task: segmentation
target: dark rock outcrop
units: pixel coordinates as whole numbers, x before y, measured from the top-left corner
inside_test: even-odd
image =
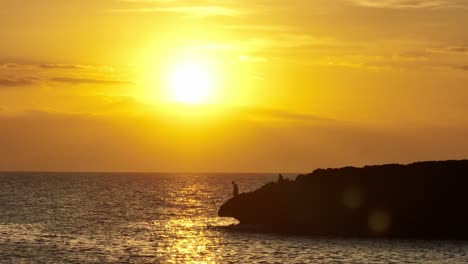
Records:
[[[241,194],[229,200],[220,207],[218,214],[222,217],[233,217],[240,221],[240,225],[255,225],[271,231],[315,235],[359,237],[398,237],[434,239],[468,239],[468,159],[458,161],[446,161],[420,162],[407,165],[392,164],[375,166],[366,166],[362,168],[348,167],[336,169],[317,169],[313,173],[299,176],[293,181],[271,182],[252,192]]]

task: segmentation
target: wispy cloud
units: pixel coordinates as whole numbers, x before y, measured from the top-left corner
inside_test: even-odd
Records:
[[[79,70],[83,71],[102,72],[114,72],[115,70],[114,68],[109,66],[103,65],[93,65],[73,64],[67,64],[53,63],[51,64],[38,64],[34,65],[42,69],[49,70]]]
[[[170,3],[174,3],[178,1],[179,0],[119,0],[119,2],[130,3],[157,3],[161,4]]]
[[[16,68],[20,66],[21,65],[19,65],[15,63],[2,63],[4,64],[0,64],[0,69],[7,69]]]
[[[294,32],[296,30],[295,28],[284,25],[254,24],[222,24],[218,26],[225,29],[239,30],[242,31],[252,31],[263,32],[286,33]]]
[[[18,87],[31,85],[34,83],[33,80],[25,78],[20,78],[22,79],[0,79],[0,87]]]
[[[455,68],[459,70],[466,71],[468,71],[468,65],[462,65],[460,66],[456,66]]]
[[[51,85],[59,83],[63,83],[71,85],[84,84],[117,85],[115,84],[132,84],[132,82],[122,79],[118,72],[112,67],[104,65],[89,65],[75,64],[53,63],[20,63],[13,61],[0,64],[0,87],[11,87],[30,86],[34,85],[38,87],[45,85]]]
[[[380,8],[408,9],[421,8],[448,8],[461,7],[466,6],[466,1],[456,0],[350,0],[358,5],[367,7]]]
[[[177,13],[184,14],[197,17],[218,16],[236,16],[241,15],[244,13],[237,9],[227,7],[219,6],[172,6],[170,7],[141,7],[135,8],[113,9],[110,11],[114,12],[137,13]]]
[[[442,47],[436,47],[427,49],[427,51],[433,53],[452,54],[467,54],[468,56],[468,46],[444,46]]]
[[[72,70],[79,69],[85,69],[86,67],[80,65],[66,64],[42,64],[38,66],[43,69],[68,69]]]
[[[72,84],[131,84],[131,82],[116,80],[93,79],[83,78],[62,77],[61,77],[56,77],[58,78],[53,78],[50,80],[57,82],[67,83]]]
[[[311,114],[305,113],[300,113],[294,112],[278,109],[271,108],[251,107],[244,107],[230,110],[242,117],[249,120],[262,121],[283,121],[300,122],[304,122],[335,121],[335,120]]]

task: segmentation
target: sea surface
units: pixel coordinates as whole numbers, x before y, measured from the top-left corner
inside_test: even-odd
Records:
[[[335,239],[239,232],[225,227],[237,222],[233,219],[216,217],[219,206],[231,196],[231,180],[238,182],[241,192],[253,190],[277,178],[272,174],[214,174],[100,173],[0,173],[0,263],[468,263],[468,243],[460,241],[373,240]]]

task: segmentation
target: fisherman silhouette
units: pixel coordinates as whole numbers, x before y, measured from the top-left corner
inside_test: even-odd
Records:
[[[282,175],[282,174],[277,175],[279,176],[278,179],[278,183],[283,183],[285,180],[283,176]]]
[[[234,181],[232,181],[233,189],[233,195],[234,197],[238,195],[239,191],[238,186]]]

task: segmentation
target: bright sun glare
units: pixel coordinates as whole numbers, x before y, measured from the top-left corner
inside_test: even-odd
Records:
[[[172,71],[170,78],[170,91],[172,99],[177,102],[184,103],[198,104],[207,102],[212,93],[213,77],[207,68],[203,64],[194,62],[187,62],[176,66]]]

